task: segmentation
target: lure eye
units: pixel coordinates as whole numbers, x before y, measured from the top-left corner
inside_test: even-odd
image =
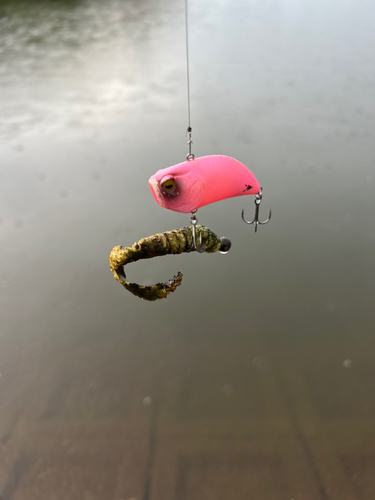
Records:
[[[174,179],[169,179],[165,181],[162,184],[163,189],[164,189],[168,192],[170,192],[174,190],[176,186],[176,183]]]

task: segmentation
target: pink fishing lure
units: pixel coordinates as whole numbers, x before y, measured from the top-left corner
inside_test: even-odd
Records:
[[[189,213],[203,206],[232,197],[257,194],[260,190],[259,184],[252,172],[243,164],[232,158],[220,155],[211,155],[190,160],[156,172],[149,180],[149,185],[155,199],[160,206],[178,212]]]

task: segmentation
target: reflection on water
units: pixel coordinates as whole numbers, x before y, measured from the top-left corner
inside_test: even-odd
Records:
[[[167,2],[86,2],[82,1],[52,2],[10,2],[3,5],[0,21],[1,39],[0,37],[2,108],[1,137],[10,139],[21,133],[43,133],[62,126],[78,126],[82,125],[94,127],[105,123],[121,121],[128,111],[129,103],[133,108],[137,102],[148,98],[146,78],[152,81],[149,62],[154,53],[150,48],[150,40],[158,36],[156,32],[162,20],[167,23],[174,13]],[[168,96],[172,82],[166,81],[160,89]],[[173,57],[173,46],[170,51]]]
[[[197,156],[216,153],[236,157],[251,168],[264,188],[260,219],[272,208],[272,220],[256,233],[241,221],[241,208],[249,219],[255,206],[250,198],[228,200],[199,210],[199,221],[233,241],[229,254],[171,256],[128,265],[128,279],[146,284],[165,281],[180,269],[184,275],[181,287],[165,301],[150,304],[129,295],[114,281],[107,262],[113,245],[130,245],[142,237],[188,224],[188,216],[167,211],[156,205],[146,182],[155,171],[182,161],[187,153],[185,132],[187,123],[183,2],[124,1],[3,1],[0,6],[0,229],[1,233],[0,414],[0,498],[4,500],[85,499],[188,500],[236,498],[334,500],[372,499],[374,488],[374,286],[375,208],[374,185],[375,59],[372,3],[267,1],[190,1],[191,87],[194,152]]]

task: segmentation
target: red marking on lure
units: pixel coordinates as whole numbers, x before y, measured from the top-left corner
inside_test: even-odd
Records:
[[[149,180],[149,185],[155,199],[160,206],[178,212],[189,213],[203,206],[229,198],[257,194],[260,190],[259,184],[252,172],[243,164],[232,158],[220,155],[211,155],[190,160],[156,172]]]

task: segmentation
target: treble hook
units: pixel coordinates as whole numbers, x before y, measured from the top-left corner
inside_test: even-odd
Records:
[[[271,209],[269,213],[269,218],[263,222],[259,222],[259,210],[260,204],[262,200],[262,187],[260,187],[260,189],[259,193],[255,195],[255,201],[254,199],[255,205],[255,216],[253,221],[249,221],[245,220],[244,215],[244,208],[242,211],[242,220],[248,224],[255,224],[255,232],[257,232],[257,229],[258,225],[263,225],[267,223],[268,223],[271,218]]]
[[[199,247],[197,247],[196,240],[196,226],[198,221],[196,215],[197,209],[191,212],[192,216],[191,214],[190,222],[192,225],[192,230],[193,242],[190,250],[194,250],[200,253],[204,253],[204,252],[206,248],[206,243],[202,244],[202,235],[200,232],[200,240]]]

